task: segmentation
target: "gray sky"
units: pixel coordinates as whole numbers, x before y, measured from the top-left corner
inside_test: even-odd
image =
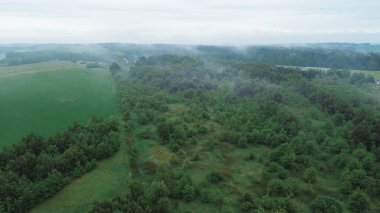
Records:
[[[380,0],[217,0],[88,0],[0,0],[0,43],[84,43],[107,42],[152,43],[207,44],[255,44],[278,43],[333,42],[365,42],[380,43]]]

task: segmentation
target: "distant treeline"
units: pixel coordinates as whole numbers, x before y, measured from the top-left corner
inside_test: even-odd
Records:
[[[150,56],[166,54],[189,55],[196,55],[201,56],[206,60],[213,60],[217,62],[226,64],[232,60],[257,61],[278,65],[285,65],[296,66],[357,69],[364,70],[380,70],[380,53],[370,52],[372,45],[365,49],[365,45],[352,46],[348,45],[318,44],[312,45],[284,47],[280,46],[249,46],[240,48],[229,46],[200,46],[178,45],[167,45],[161,44],[147,45],[108,43],[103,44],[95,44],[88,46],[84,45],[68,46],[63,45],[60,50],[55,46],[48,49],[49,46],[43,49],[16,49],[5,53],[5,57],[2,61],[3,64],[12,65],[35,63],[54,60],[68,60],[75,61],[79,60],[88,61],[98,61],[109,62],[113,60],[128,60],[133,59],[133,61],[142,56]],[[375,50],[377,46],[372,46]],[[362,51],[363,48],[368,51]],[[12,50],[8,48],[5,50]]]
[[[112,155],[119,149],[118,130],[118,124],[116,120],[98,120],[94,119],[87,125],[77,124],[73,125],[66,131],[46,139],[34,134],[31,134],[23,138],[21,142],[0,152],[0,212],[27,212],[30,208],[56,193],[63,188],[65,184],[91,170],[95,168],[98,160],[103,159]]]
[[[380,54],[376,53],[364,53],[345,50],[314,48],[305,48],[293,47],[289,48],[283,47],[251,47],[239,49],[232,47],[201,46],[197,48],[206,56],[219,60],[228,60],[235,59],[251,61],[259,61],[279,65],[303,66],[308,67],[319,67],[347,69],[372,70],[380,70]]]
[[[5,54],[5,59],[2,60],[2,63],[8,65],[13,65],[28,64],[37,63],[56,60],[63,61],[76,61],[80,60],[87,61],[104,61],[105,57],[100,54],[82,53],[78,53],[66,51],[51,50],[53,51],[19,52],[9,52]]]
[[[315,44],[305,44],[306,47],[322,48],[331,49],[336,49],[353,51],[364,52],[373,52],[380,53],[380,46],[379,44],[363,43],[317,43]]]

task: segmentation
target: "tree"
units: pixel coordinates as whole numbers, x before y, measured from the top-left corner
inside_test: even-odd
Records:
[[[182,195],[185,201],[189,202],[195,199],[195,190],[193,186],[189,184],[186,184],[182,190]]]
[[[129,188],[130,188],[130,194],[133,199],[136,200],[140,197],[144,195],[144,192],[143,187],[141,183],[137,181],[132,181]]]
[[[111,74],[114,76],[120,72],[121,70],[121,68],[119,64],[115,62],[113,62],[110,66],[109,71],[110,69]]]
[[[277,148],[270,154],[270,158],[271,160],[279,163],[283,166],[285,167],[289,167],[295,160],[295,153],[291,145],[286,143],[287,144],[282,144]]]
[[[86,125],[77,124],[73,125],[66,131],[52,136],[47,140],[35,135],[30,135],[24,138],[21,142],[11,147],[0,152],[0,185],[4,183],[6,187],[0,187],[0,211],[13,212],[27,212],[31,207],[54,194],[75,177],[79,176],[95,167],[96,163],[96,159],[102,159],[115,153],[119,146],[118,134],[116,134],[118,123],[114,124],[113,121],[102,121],[94,119],[93,121]]]
[[[166,197],[162,198],[160,198],[156,206],[156,211],[154,212],[161,213],[165,213],[169,212],[169,210],[170,200]]]
[[[343,178],[344,185],[343,192],[348,193],[354,190],[365,190],[369,188],[373,183],[373,179],[367,175],[367,174],[364,170],[360,169],[355,169],[353,170],[344,172],[342,176]]]
[[[171,136],[175,131],[175,126],[170,122],[165,121],[160,123],[157,126],[157,130],[160,137],[163,141],[168,142]]]
[[[284,180],[274,179],[270,181],[267,187],[267,192],[269,196],[274,197],[291,197],[295,195],[298,189],[295,183],[289,179],[290,180]]]
[[[213,191],[207,188],[205,188],[201,190],[200,193],[200,199],[203,203],[207,203],[212,201],[214,197]]]
[[[248,212],[253,209],[257,209],[258,207],[258,206],[254,199],[252,194],[248,192],[247,192],[245,193],[244,193],[240,199],[241,204],[239,205],[241,205],[241,209],[244,211],[248,211]]]
[[[291,213],[298,212],[297,209],[294,199],[293,199],[289,197],[271,197],[266,195],[262,197],[261,197],[259,201],[260,207],[258,211],[256,212],[287,212]]]
[[[218,183],[224,179],[222,175],[218,172],[214,171],[215,172],[210,173],[209,177],[210,181],[214,183]]]
[[[310,167],[308,168],[307,168],[304,172],[303,176],[306,182],[311,183],[315,183],[317,179],[317,175],[318,171],[314,167]]]
[[[310,207],[312,212],[315,213],[339,213],[343,212],[343,208],[340,202],[333,198],[327,196],[319,195],[313,200]]]
[[[169,195],[169,191],[167,187],[163,181],[154,181],[151,186],[151,198],[154,202],[158,202],[158,199],[166,197]]]
[[[367,212],[369,209],[370,204],[369,201],[367,194],[361,191],[354,191],[349,197],[349,207],[353,212],[360,213]]]

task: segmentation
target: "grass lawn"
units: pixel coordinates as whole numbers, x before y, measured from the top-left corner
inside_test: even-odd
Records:
[[[108,116],[116,113],[117,111],[112,80],[107,70],[95,69],[85,69],[84,65],[67,62],[48,62],[30,65],[24,65],[5,67],[0,67],[0,148],[18,142],[22,137],[31,132],[35,132],[44,136],[48,136],[52,134],[65,129],[74,122],[81,122],[86,121],[93,116],[100,117]]]

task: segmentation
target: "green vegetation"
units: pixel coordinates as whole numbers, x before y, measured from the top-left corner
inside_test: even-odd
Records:
[[[61,189],[66,184],[75,178],[95,168],[98,161],[111,156],[118,150],[120,145],[118,137],[118,125],[116,120],[99,121],[94,119],[87,125],[82,125],[76,124],[68,128],[68,130],[60,134],[57,134],[47,139],[31,134],[23,138],[21,142],[7,149],[0,153],[0,178],[1,182],[0,195],[0,206],[2,211],[11,212],[24,212],[43,200],[51,196]]]
[[[219,61],[231,61],[231,59],[249,61],[259,61],[279,65],[283,65],[307,67],[320,67],[342,69],[369,70],[380,70],[380,63],[379,65],[380,54],[372,52],[359,52],[347,50],[315,48],[295,47],[280,47],[272,46],[262,47],[249,46],[245,48],[237,50],[232,47],[199,46],[197,50],[203,52],[205,57],[213,58]]]
[[[341,204],[335,199],[330,197],[324,196],[318,196],[312,201],[311,205],[311,209],[313,213],[327,213],[325,212],[332,213],[339,213],[343,212],[343,209]]]
[[[369,209],[369,199],[366,193],[360,191],[356,191],[352,193],[349,198],[349,205],[350,209],[354,212],[367,212]]]
[[[13,113],[8,117],[1,115],[0,124],[9,129],[13,121],[19,128],[14,128],[13,137],[20,137],[27,133],[18,122],[24,123],[28,130],[42,134],[49,139],[31,134],[15,145],[8,146],[18,140],[3,140],[6,148],[0,155],[0,212],[23,212],[35,206],[33,212],[254,212],[378,212],[380,192],[380,100],[379,89],[371,72],[363,74],[345,69],[320,70],[268,64],[256,60],[299,66],[322,66],[342,68],[375,69],[378,54],[349,52],[337,50],[247,47],[243,54],[232,48],[199,46],[195,54],[155,55],[162,50],[181,51],[163,46],[135,53],[126,47],[116,44],[103,44],[104,48],[113,52],[109,55],[116,61],[94,60],[78,63],[59,62],[37,63],[29,66],[47,66],[51,63],[66,65],[65,69],[27,74],[22,71],[3,71],[4,77],[0,79],[0,95],[4,96],[1,107]],[[87,124],[74,124],[64,133],[57,133],[73,122],[86,120],[93,115],[103,117],[115,113],[113,93],[115,91],[121,122],[115,119],[98,120],[93,119]],[[27,54],[8,54],[5,62],[12,58],[21,63],[34,63],[28,59],[50,60],[49,55],[41,52],[35,56]],[[1,69],[29,68],[25,64]],[[137,54],[152,53],[142,57],[135,61]],[[24,113],[21,119],[14,117],[16,113]],[[83,60],[82,56],[74,56],[73,60]],[[68,56],[57,54],[58,59]],[[53,100],[63,100],[57,104]],[[110,68],[106,73],[104,67]]]
[[[10,67],[0,67],[0,111],[2,112],[0,116],[0,136],[1,138],[0,147],[4,147],[20,140],[22,136],[32,132],[45,136],[49,136],[58,131],[62,131],[74,122],[81,122],[86,121],[93,116],[104,117],[114,114],[116,111],[113,87],[111,78],[107,70],[88,70],[81,65],[67,62],[49,62],[39,64],[14,66]]]
[[[133,171],[132,179],[139,187],[132,185],[126,195],[96,203],[91,212],[108,212],[112,211],[131,212],[221,212],[332,212],[378,210],[379,180],[378,154],[380,150],[377,131],[380,126],[380,104],[368,88],[374,82],[367,76],[357,76],[346,70],[330,70],[329,72],[280,67],[255,62],[235,61],[222,65],[192,57],[165,55],[141,58],[128,72],[124,72],[118,79],[118,91],[120,110],[129,130],[134,134],[135,140],[128,144],[130,148],[130,164]]]
[[[95,169],[74,180],[66,186],[60,191],[60,192],[33,208],[31,212],[34,213],[49,213],[53,212],[58,213],[65,213],[70,212],[75,213],[88,212],[92,207],[94,201],[108,199],[120,194],[121,195],[127,192],[129,180],[131,175],[129,167],[127,143],[123,142],[127,139],[122,134],[120,149],[115,155],[107,159],[100,161]]]
[[[351,72],[358,73],[362,73],[366,75],[372,75],[376,80],[380,80],[380,71],[376,71],[360,70],[354,70]]]

